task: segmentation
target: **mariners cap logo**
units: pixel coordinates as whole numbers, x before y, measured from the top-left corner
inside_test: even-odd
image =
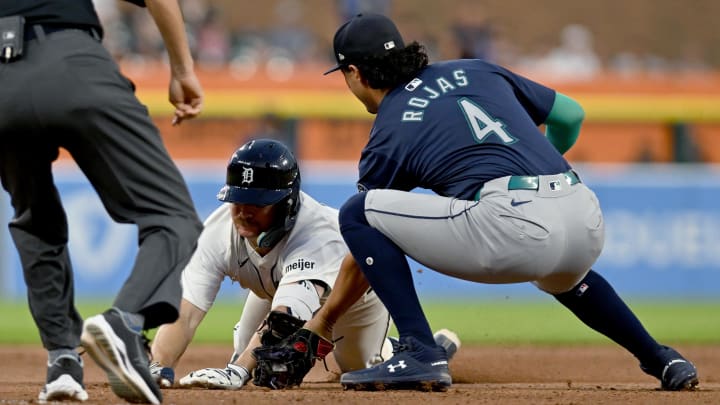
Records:
[[[241,184],[252,184],[254,180],[254,172],[253,168],[245,167],[243,168]]]

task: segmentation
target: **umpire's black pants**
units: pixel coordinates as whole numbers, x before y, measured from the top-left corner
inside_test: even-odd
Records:
[[[145,315],[145,328],[149,329],[176,320],[181,297],[180,274],[193,252],[202,227],[183,179],[168,154],[146,108],[135,98],[133,84],[122,76],[116,64],[102,45],[87,32],[76,30],[63,30],[26,41],[24,58],[7,64],[0,63],[0,175],[4,189],[10,193],[14,216],[9,227],[23,267],[30,309],[37,325],[44,345],[48,349],[78,346],[83,321],[75,308],[72,270],[67,247],[68,229],[65,213],[53,181],[51,166],[61,146],[68,151],[96,190],[109,214],[116,222],[137,224],[139,232],[139,250],[132,272],[117,296],[114,305],[120,309]]]

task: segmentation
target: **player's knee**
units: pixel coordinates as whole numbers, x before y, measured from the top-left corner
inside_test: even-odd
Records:
[[[554,274],[545,278],[532,282],[541,290],[555,296],[559,294],[571,293],[581,295],[583,291],[583,285],[592,275],[587,271],[579,273],[568,273]]]
[[[339,215],[339,221],[341,229],[351,226],[355,226],[359,225],[364,226],[369,226],[364,212],[366,192],[356,194],[347,200],[340,210]]]

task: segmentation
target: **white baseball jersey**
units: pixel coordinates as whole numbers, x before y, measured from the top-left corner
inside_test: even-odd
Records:
[[[199,239],[197,250],[182,273],[183,297],[205,312],[212,306],[224,278],[228,277],[261,298],[271,300],[280,284],[294,283],[303,280],[320,280],[332,288],[342,259],[348,252],[338,228],[337,210],[319,203],[307,194],[300,192],[300,207],[295,226],[267,255],[261,256],[254,250],[246,239],[240,236],[233,224],[231,216],[231,204],[223,204],[212,213],[205,222],[205,227]]]
[[[207,218],[195,252],[182,274],[183,298],[207,313],[214,302],[224,278],[228,277],[250,291],[235,333],[235,351],[242,350],[268,313],[274,295],[279,286],[306,280],[319,280],[331,288],[334,284],[342,261],[348,251],[339,231],[337,210],[319,203],[301,190],[299,211],[294,228],[264,256],[260,256],[245,239],[238,234],[231,217],[231,204],[223,204]],[[362,297],[338,322],[335,329],[336,337],[345,336],[337,345],[335,351],[336,360],[343,371],[362,368],[370,358],[379,354],[388,328],[389,318],[387,311],[374,293],[370,292]]]

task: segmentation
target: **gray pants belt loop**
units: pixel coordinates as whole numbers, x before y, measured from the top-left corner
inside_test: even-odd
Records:
[[[42,26],[40,25],[34,25],[33,28],[34,33],[35,31],[35,35],[39,42],[40,41],[44,41],[46,38],[46,36]]]

